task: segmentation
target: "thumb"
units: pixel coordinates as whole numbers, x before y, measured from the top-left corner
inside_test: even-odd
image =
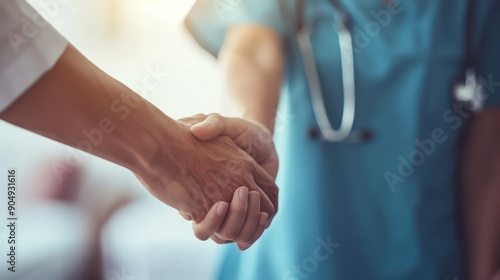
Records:
[[[191,131],[198,139],[206,141],[211,140],[215,138],[221,134],[224,130],[224,123],[219,115],[214,114],[209,116],[203,121],[191,127]]]

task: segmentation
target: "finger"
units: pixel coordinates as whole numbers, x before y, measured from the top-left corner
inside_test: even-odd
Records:
[[[274,216],[278,210],[278,203],[279,189],[270,175],[260,166],[256,165],[254,172],[254,180],[257,185],[266,195],[266,196],[271,202],[273,206],[272,212],[264,211],[269,214],[269,220],[272,220]],[[261,211],[265,209],[262,203],[262,197],[261,200]]]
[[[253,187],[249,188],[258,192],[260,196],[260,205],[261,211],[265,212],[269,215],[267,216],[273,217],[275,214],[275,209],[273,204],[265,192],[253,182],[253,184],[248,184]]]
[[[191,131],[198,139],[206,141],[211,140],[220,135],[224,131],[225,127],[223,117],[217,114],[211,114],[203,121],[199,123],[192,126]]]
[[[214,234],[210,237],[216,244],[225,244],[226,241],[220,238]]]
[[[222,225],[217,232],[218,236],[226,240],[235,240],[239,235],[246,218],[247,213],[248,201],[248,187],[239,187],[234,193],[233,198],[230,204],[230,208],[225,220]]]
[[[228,202],[216,202],[212,207],[203,220],[199,223],[193,223],[193,230],[194,234],[198,239],[202,240],[206,240],[212,235],[216,232],[223,222],[228,210],[229,206]]]
[[[249,192],[247,215],[244,224],[238,237],[235,241],[239,243],[246,244],[250,245],[253,237],[255,233],[259,222],[260,208],[260,197],[259,193],[255,191]]]
[[[180,211],[178,211],[179,213],[185,220],[190,221],[192,220],[192,216],[184,212]]]
[[[275,152],[271,151],[270,151],[265,159],[257,160],[255,161],[274,179],[272,180],[276,180],[277,174],[278,174],[279,162],[278,158]],[[271,148],[274,149],[274,147]]]
[[[191,126],[201,122],[207,118],[207,115],[201,113],[190,117],[186,117],[184,118],[178,119],[178,121],[189,126]]]
[[[217,236],[217,234],[214,234],[210,237],[215,243],[220,244],[227,244],[232,243],[235,241],[230,241],[222,239],[221,237]]]
[[[218,114],[211,114],[202,122],[192,127],[192,131],[195,136],[201,140],[211,140],[216,137],[222,134],[227,136],[234,140],[246,132],[249,127],[249,122],[238,118],[230,118],[224,117]]]
[[[256,123],[238,118],[223,118],[224,122],[224,129],[221,133],[231,138],[239,147],[243,149],[259,163],[266,161],[273,152],[274,149],[272,133],[269,129]]]
[[[263,212],[261,212],[259,216],[259,223],[252,239],[250,243],[251,244],[252,244],[258,240],[260,238],[264,231],[268,223],[268,217],[267,213]]]
[[[249,244],[242,244],[238,243],[237,246],[239,250],[244,251],[251,247],[251,245]]]
[[[259,219],[257,228],[249,243],[238,243],[238,248],[242,251],[244,251],[251,247],[261,236],[265,230],[268,218],[268,217],[267,213],[263,212],[261,212],[259,216]]]
[[[248,121],[238,118],[229,118],[223,117],[224,124],[224,128],[222,132],[225,135],[229,137],[234,140],[245,133],[248,129],[250,124]]]

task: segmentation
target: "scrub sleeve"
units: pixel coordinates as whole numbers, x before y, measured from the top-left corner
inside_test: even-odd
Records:
[[[258,0],[247,1],[237,0],[211,1],[212,0],[200,0],[195,3],[185,19],[185,26],[200,45],[202,47],[216,57],[224,41],[226,32],[228,28],[236,24],[251,23],[260,24],[268,27],[276,31],[282,39],[287,32],[287,28],[284,23],[283,14],[280,9],[280,1]]]

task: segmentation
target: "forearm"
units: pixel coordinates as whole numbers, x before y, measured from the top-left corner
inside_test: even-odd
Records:
[[[271,31],[263,27],[255,26],[240,26],[230,30],[227,35],[227,39],[220,53],[220,61],[223,66],[227,89],[239,107],[243,118],[257,123],[271,130],[273,130],[282,79],[283,66],[281,45],[278,36]]]
[[[462,202],[466,242],[467,255],[470,280],[492,279],[494,273],[498,272],[500,263],[500,178],[500,149],[498,145],[500,138],[498,127],[500,120],[500,111],[491,109],[480,114],[472,121],[464,151],[461,176],[462,180]]]
[[[278,190],[272,179],[243,151],[226,135],[206,142],[197,140],[192,134],[189,126],[171,119],[151,104],[94,66],[72,47],[69,47],[51,70],[44,75],[16,101],[0,115],[1,119],[70,146],[75,147],[125,167],[134,172],[148,191],[162,202],[178,210],[195,222],[201,222],[214,204],[219,201],[230,202],[237,188],[243,186],[258,193],[260,200],[256,212],[265,212],[267,217],[272,220],[277,210],[277,198]],[[237,166],[236,170],[228,170],[228,164]],[[228,210],[221,212],[217,210],[218,215],[223,217]]]
[[[152,105],[137,95],[125,86],[104,73],[83,57],[80,53],[70,46],[66,50],[54,67],[44,75],[27,91],[23,95],[1,114],[0,118],[8,122],[65,144],[85,151],[113,162],[141,174],[148,171],[158,152],[158,146],[170,139],[175,122],[162,113]]]

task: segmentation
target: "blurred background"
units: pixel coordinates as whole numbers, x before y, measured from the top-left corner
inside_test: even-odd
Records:
[[[217,261],[217,246],[209,242],[198,242],[191,232],[191,224],[183,220],[176,212],[152,198],[129,171],[87,154],[60,182],[55,176],[54,169],[74,155],[73,150],[52,141],[14,127],[4,122],[0,122],[0,171],[13,167],[18,169],[18,271],[15,279],[108,279],[112,280],[137,279],[210,279]],[[183,18],[195,1],[187,0],[30,0],[30,4],[98,67],[136,91],[170,116],[178,118],[200,113],[220,112],[222,108],[222,85],[214,58],[198,47],[183,26]],[[154,71],[162,73],[154,87],[143,87],[143,80]],[[1,270],[0,279],[10,279],[5,270]],[[7,233],[5,227],[1,227],[0,234],[4,238]]]

